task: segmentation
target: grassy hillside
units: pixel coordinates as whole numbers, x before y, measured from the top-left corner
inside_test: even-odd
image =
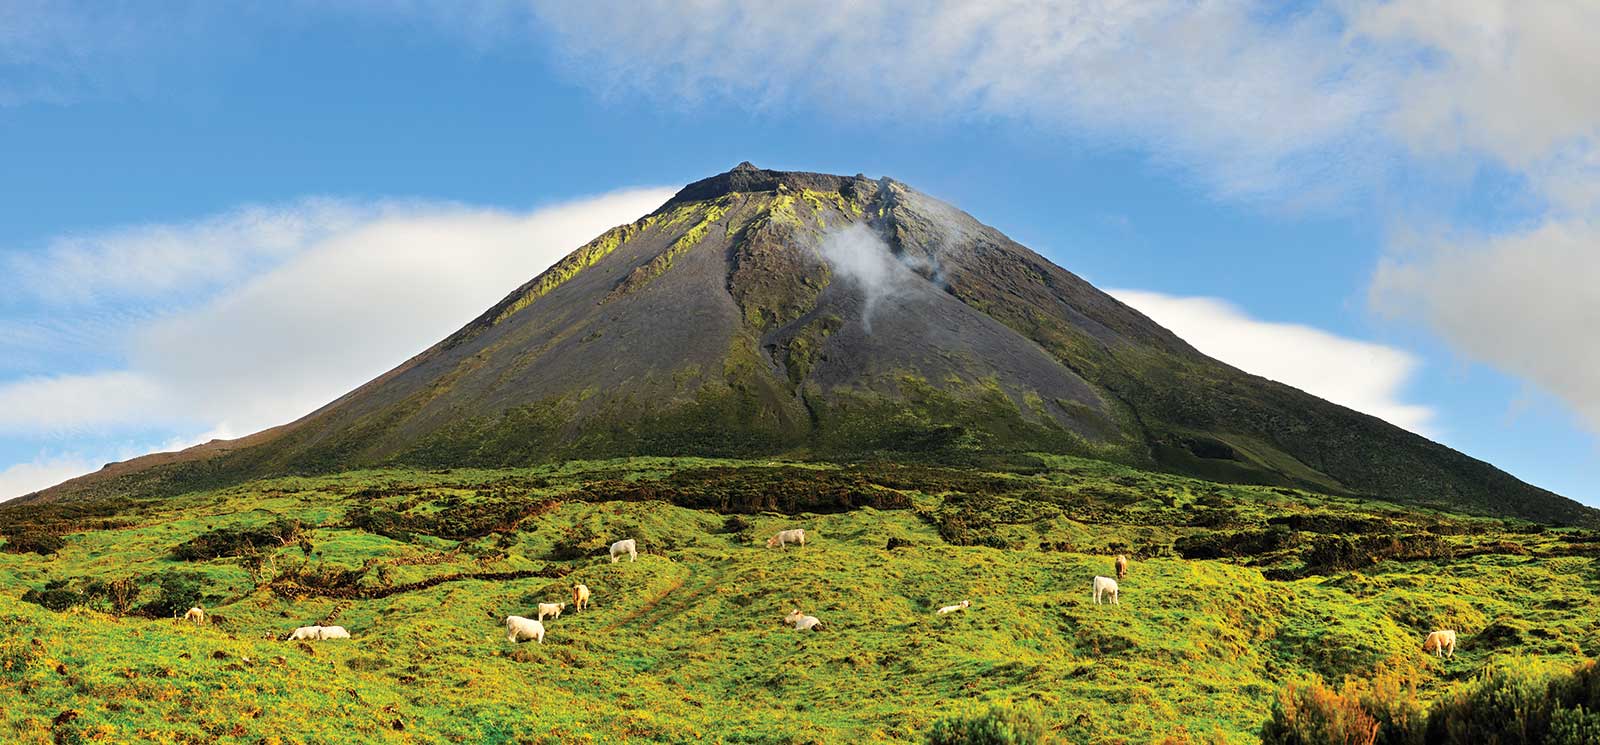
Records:
[[[372,471],[268,480],[157,501],[111,500],[0,507],[0,739],[7,742],[154,741],[177,742],[690,742],[919,742],[937,720],[1001,701],[1033,702],[1058,734],[1073,743],[1254,742],[1281,686],[1311,672],[1331,680],[1383,670],[1431,701],[1494,661],[1527,657],[1564,665],[1600,654],[1598,533],[1446,514],[1281,488],[1226,486],[1057,456],[1024,474],[921,467],[685,459],[596,460],[520,470]],[[575,580],[594,588],[594,609],[550,622],[546,644],[507,645],[499,619],[563,598]],[[1119,607],[1094,607],[1088,585],[1118,550],[1135,557]],[[307,644],[277,641],[295,625],[342,623],[355,639]],[[1456,659],[1439,661],[1420,652],[1422,635],[1439,626],[1463,632]],[[774,530],[802,525],[814,539],[805,549],[778,551],[761,547]],[[629,535],[646,551],[636,563],[607,564],[603,546]],[[778,622],[795,605],[823,619],[826,631],[801,635]],[[172,621],[170,611],[199,601],[218,618],[203,628]],[[971,598],[968,611],[936,618],[933,608]]]

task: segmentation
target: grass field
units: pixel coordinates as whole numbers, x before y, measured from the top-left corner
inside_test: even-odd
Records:
[[[13,549],[37,535],[65,534],[54,554],[0,552],[0,742],[323,742],[919,742],[936,720],[1002,701],[1037,703],[1054,731],[1070,743],[1253,742],[1283,684],[1312,672],[1332,680],[1384,670],[1412,682],[1429,701],[1494,661],[1528,657],[1568,664],[1599,654],[1600,535],[1273,488],[1221,485],[1055,456],[1026,472],[990,473],[929,467],[671,459],[598,461],[510,471],[372,471],[266,481],[158,501],[0,508],[0,529]],[[501,618],[566,598],[578,580],[594,589],[594,608],[550,621],[545,644],[507,644]],[[1089,583],[1119,550],[1134,557],[1119,606],[1094,606]],[[279,642],[296,625],[344,624],[354,639],[312,643]],[[1458,628],[1462,641],[1454,660],[1436,660],[1419,649],[1426,631]],[[216,616],[205,627],[142,615],[193,601]],[[804,549],[766,550],[765,537],[786,527],[805,527],[812,540]],[[799,634],[779,622],[793,606],[823,619],[824,631]],[[639,561],[609,564],[604,546],[622,536],[639,539]],[[182,546],[220,548],[220,558],[179,560],[173,552]],[[965,598],[972,608],[940,618],[932,610]]]

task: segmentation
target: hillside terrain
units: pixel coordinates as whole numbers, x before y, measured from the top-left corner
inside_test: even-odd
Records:
[[[1213,360],[1139,313],[973,217],[894,180],[763,170],[748,164],[689,185],[656,211],[578,248],[453,335],[398,367],[296,422],[237,440],[129,461],[26,498],[35,502],[115,496],[164,496],[279,476],[327,474],[362,468],[517,468],[575,458],[697,456],[835,461],[880,460],[994,468],[1029,462],[1031,452],[1079,456],[1224,482],[1285,486],[1480,514],[1595,527],[1597,513],[1413,433]]]
[[[921,742],[937,721],[1002,701],[1034,705],[1064,743],[1255,743],[1283,685],[1305,677],[1384,676],[1431,702],[1492,664],[1511,659],[1570,664],[1599,654],[1600,534],[1277,486],[1220,484],[1070,456],[1040,454],[1031,469],[744,459],[646,458],[576,461],[511,469],[375,469],[259,480],[161,498],[112,497],[0,506],[0,740],[7,742],[716,742],[761,743]],[[595,590],[593,609],[552,620],[544,644],[507,644],[501,619],[565,598],[579,580]],[[1134,558],[1118,606],[1094,606],[1088,589],[1118,551]],[[294,627],[321,622],[346,625],[354,639],[309,643],[279,641]],[[1426,631],[1458,628],[1462,640],[1454,659],[1436,659],[1420,650]],[[766,550],[765,538],[787,527],[805,527],[813,540],[804,549]],[[794,606],[823,619],[824,631],[800,634],[779,621]],[[636,563],[608,563],[605,545],[632,536],[644,551]],[[202,627],[172,618],[197,602],[214,617]],[[973,606],[945,617],[933,610],[966,598]]]

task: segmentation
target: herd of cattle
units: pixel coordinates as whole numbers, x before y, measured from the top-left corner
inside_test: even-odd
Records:
[[[558,619],[568,604],[564,603],[537,603],[536,619],[513,615],[505,618],[507,643],[533,640],[541,645],[547,632],[543,623],[546,617]],[[1115,577],[1095,576],[1091,583],[1093,602],[1098,606],[1107,601],[1112,605],[1120,605],[1118,580],[1126,579],[1129,562],[1127,556],[1118,554],[1113,561]],[[286,637],[287,641],[347,639],[352,637],[344,627],[312,625],[296,628]],[[1453,656],[1456,645],[1456,630],[1442,629],[1428,633],[1423,645],[1423,651],[1435,653],[1436,657]],[[795,608],[782,619],[785,624],[792,624],[796,631],[822,631],[821,619]],[[791,529],[778,532],[765,543],[768,548],[782,548],[791,543],[805,547],[806,537],[804,529]],[[613,542],[609,548],[610,563],[617,563],[625,554],[631,562],[637,560],[638,549],[636,541],[630,538]],[[592,591],[583,583],[571,586],[573,610],[580,611],[589,608]],[[946,615],[971,607],[970,599],[958,603],[938,608],[935,615]],[[201,607],[193,607],[182,617],[186,621],[204,623],[207,616]]]

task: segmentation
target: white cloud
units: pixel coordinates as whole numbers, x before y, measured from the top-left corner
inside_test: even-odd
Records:
[[[1309,326],[1257,320],[1224,300],[1202,297],[1179,297],[1137,290],[1110,290],[1111,294],[1170,330],[1202,352],[1245,371],[1287,384],[1332,402],[1366,413],[1426,437],[1430,431],[1435,412],[1429,407],[1403,401],[1405,389],[1420,366],[1419,360],[1408,352],[1379,344],[1346,338]]]
[[[0,432],[58,434],[125,424],[143,419],[152,419],[152,423],[171,422],[161,414],[166,410],[168,389],[145,374],[131,371],[112,371],[98,374],[30,377],[0,385]]]
[[[1600,433],[1600,345],[1596,342],[1600,321],[1600,224],[1583,221],[1550,222],[1526,232],[1476,239],[1442,239],[1406,255],[1392,256],[1381,263],[1370,285],[1371,305],[1388,316],[1422,323],[1433,329],[1462,354],[1530,382],[1568,403],[1590,431]]]
[[[1530,168],[1579,144],[1588,151],[1600,129],[1600,92],[1595,89],[1592,72],[1600,57],[1594,41],[1594,29],[1600,28],[1600,5],[1588,0],[1545,0],[1536,4],[1506,0],[1394,0],[1382,3],[1349,3],[1348,20],[1352,33],[1373,41],[1413,49],[1412,62],[1398,79],[1399,100],[1405,103],[1394,112],[1392,123],[1413,149],[1426,152],[1472,150],[1487,152],[1514,168]]]
[[[167,444],[179,447],[216,436],[238,436],[294,419],[378,375],[448,335],[565,254],[611,226],[632,221],[668,199],[671,189],[634,189],[520,213],[446,205],[325,210],[300,203],[277,209],[255,208],[247,221],[233,215],[192,224],[119,231],[97,240],[94,250],[147,268],[150,283],[175,287],[237,273],[240,267],[161,261],[162,257],[195,257],[239,246],[266,247],[279,263],[233,280],[203,302],[124,328],[126,366],[96,373],[27,378],[0,384],[0,435],[40,436],[80,430],[134,430],[157,423],[204,435]],[[31,289],[92,283],[100,272],[94,261],[67,260],[48,264],[53,271],[29,276],[24,284]],[[98,305],[70,312],[96,313]]]
[[[14,464],[0,471],[0,501],[31,493],[94,470],[100,466],[76,454],[54,456],[41,454],[32,461]]]
[[[718,97],[764,109],[817,106],[854,118],[1018,119],[1099,141],[1139,146],[1161,158],[1190,168],[1225,192],[1253,196],[1291,184],[1307,189],[1327,181],[1327,169],[1359,173],[1379,152],[1371,133],[1388,103],[1377,59],[1355,54],[1341,38],[1337,16],[1324,10],[1278,13],[1256,2],[1165,0],[1154,2],[967,2],[963,0],[893,0],[851,3],[807,1],[754,5],[736,0],[641,0],[577,3],[535,0],[536,12],[564,47],[571,69],[606,89],[637,89],[679,102]]]
[[[403,215],[418,209],[439,209],[435,206],[398,203],[361,204],[329,199],[308,199],[288,206],[248,206],[191,223],[142,225],[95,233],[57,237],[39,252],[14,252],[4,263],[22,297],[51,304],[92,304],[118,300],[168,296],[176,291],[201,289],[223,283],[283,260],[327,238],[389,215]]]

